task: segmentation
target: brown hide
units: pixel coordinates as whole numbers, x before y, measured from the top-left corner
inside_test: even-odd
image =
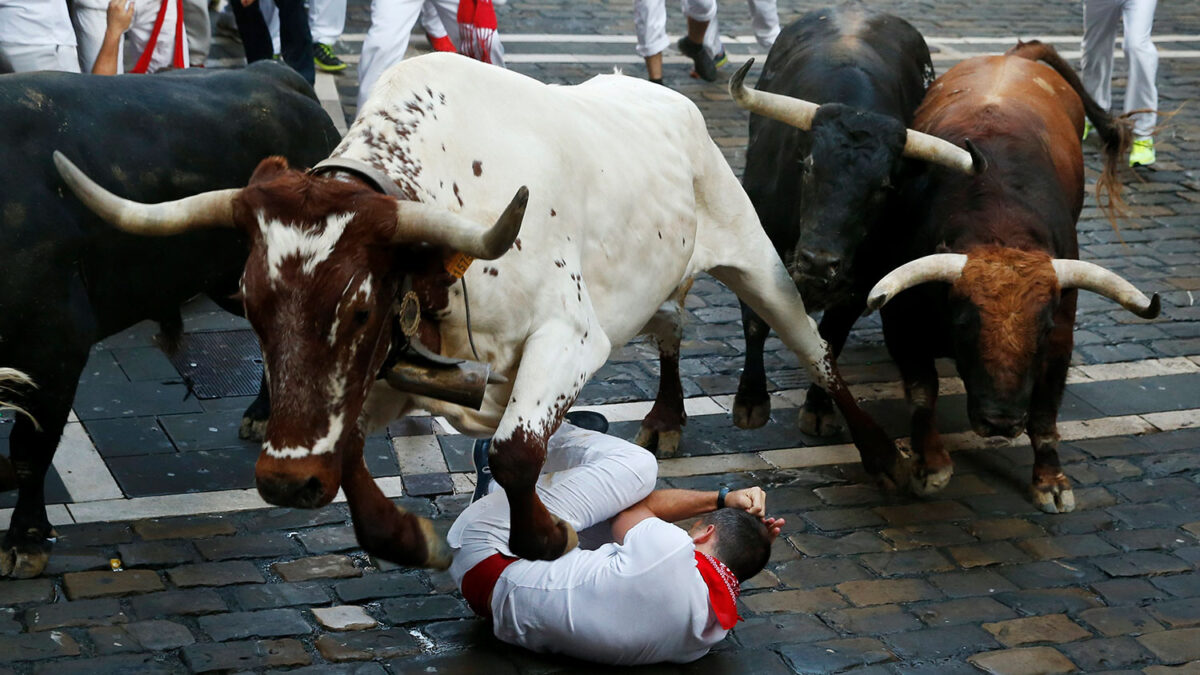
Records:
[[[915,116],[912,128],[955,142],[1013,135],[1026,140],[1041,139],[1065,193],[1077,195],[1076,214],[1082,207],[1083,185],[1083,164],[1080,141],[1084,119],[1084,104],[1068,83],[1052,67],[1014,55],[997,55],[969,59],[960,63],[934,82]]]

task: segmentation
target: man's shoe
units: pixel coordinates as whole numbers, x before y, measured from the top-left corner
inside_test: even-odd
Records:
[[[693,60],[695,73],[702,79],[711,82],[717,80],[717,70],[713,60],[701,44],[694,43],[685,35],[678,41],[677,46],[682,53]]]
[[[339,72],[347,68],[347,64],[340,59],[333,51],[332,46],[322,43],[313,43],[314,65],[321,71],[330,73]]]
[[[713,58],[714,64],[717,69],[720,69],[724,67],[728,64],[728,59],[726,51],[723,50]]]
[[[584,429],[595,431],[601,433],[607,433],[609,426],[607,418],[600,413],[592,411],[580,410],[568,412],[565,416],[565,420],[574,426]]]
[[[1090,121],[1086,117],[1082,136],[1080,140],[1086,140],[1093,131],[1094,131],[1094,127]]]
[[[489,464],[489,451],[491,438],[475,440],[473,447],[473,460],[476,471],[476,484],[472,499],[472,503],[487,495],[492,481],[492,476]]]
[[[1156,153],[1154,147],[1153,139],[1149,138],[1142,139],[1134,139],[1129,158],[1129,164],[1131,167],[1140,166],[1148,166],[1154,164],[1156,160]]]

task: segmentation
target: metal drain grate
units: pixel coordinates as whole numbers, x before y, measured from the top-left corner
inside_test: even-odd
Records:
[[[223,331],[185,333],[180,350],[170,360],[179,372],[190,385],[195,396],[200,399],[212,399],[236,396],[249,396],[258,394],[262,373],[262,354],[256,335],[251,330]]]

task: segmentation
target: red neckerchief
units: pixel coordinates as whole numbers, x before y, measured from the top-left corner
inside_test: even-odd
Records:
[[[737,614],[736,600],[740,593],[740,583],[732,571],[723,563],[719,560],[696,550],[695,555],[698,569],[709,590],[710,603],[723,629],[728,630],[732,628],[741,617]]]

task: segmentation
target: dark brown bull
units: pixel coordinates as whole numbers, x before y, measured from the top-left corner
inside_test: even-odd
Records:
[[[980,435],[1014,438],[1026,430],[1035,451],[1032,488],[1034,501],[1044,512],[1072,511],[1074,495],[1059,465],[1057,417],[1072,349],[1076,295],[1080,288],[1106,295],[1143,318],[1153,318],[1160,311],[1157,295],[1151,300],[1114,273],[1079,260],[1075,228],[1084,196],[1084,172],[1080,141],[1085,111],[1104,141],[1105,168],[1096,188],[1110,213],[1119,206],[1118,166],[1130,138],[1126,120],[1112,120],[1083,90],[1078,78],[1051,47],[1034,42],[1019,45],[1005,55],[972,58],[954,67],[933,84],[913,123],[915,129],[966,145],[975,169],[974,176],[932,167],[906,191],[908,226],[900,229],[892,247],[907,262],[883,278],[870,293],[868,306],[882,310],[886,343],[901,371],[912,412],[912,444],[918,461],[909,484],[919,495],[944,488],[952,473],[952,461],[941,443],[933,418],[938,382],[933,358],[953,355],[966,388],[971,426]]]

